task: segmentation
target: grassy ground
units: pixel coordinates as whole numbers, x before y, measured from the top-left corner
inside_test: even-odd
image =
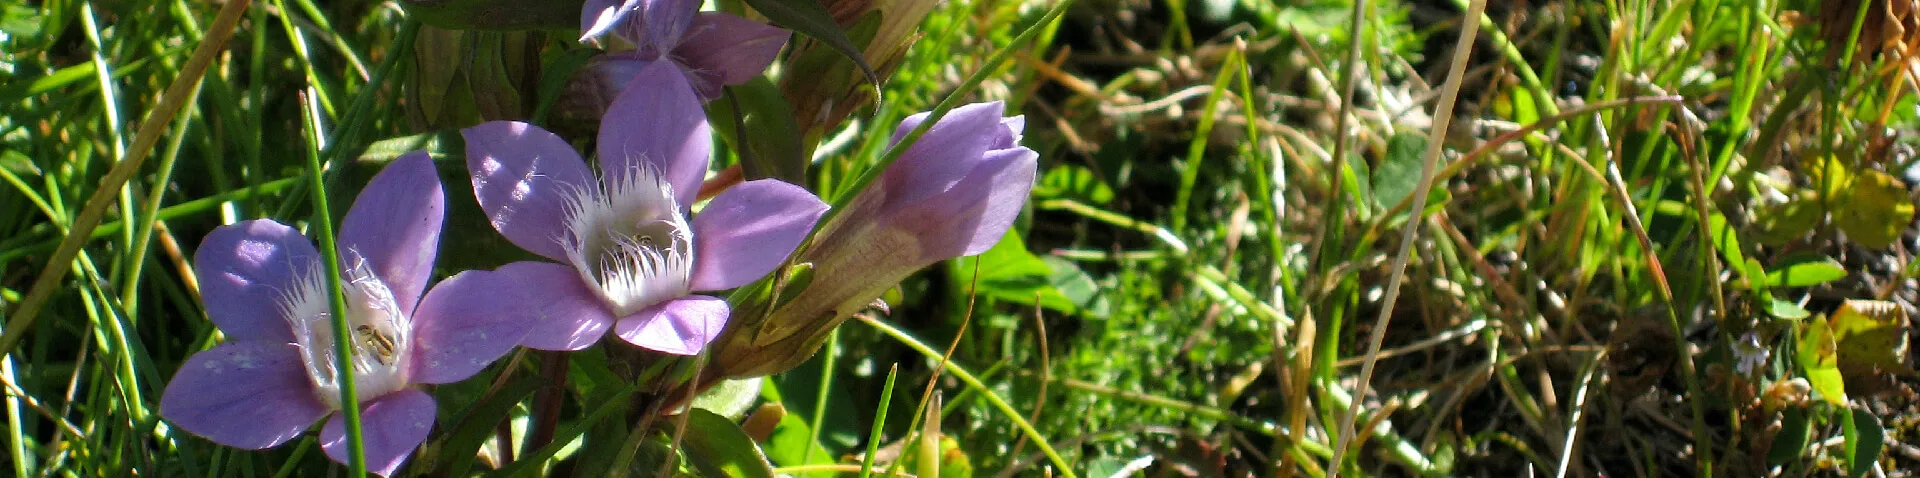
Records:
[[[960,88],[968,100],[1003,100],[1028,117],[1024,144],[1040,152],[1042,178],[1015,233],[983,257],[936,264],[889,293],[890,312],[848,321],[818,357],[763,384],[764,404],[745,425],[781,473],[855,472],[870,449],[885,463],[908,452],[901,439],[938,430],[943,475],[1243,475],[1910,476],[1920,463],[1907,335],[1915,288],[1912,173],[1920,20],[1905,2],[1775,0],[1497,1],[1472,17],[1468,0],[1291,1],[1079,0],[1055,23],[1040,23],[1056,2],[949,1],[934,8],[875,110],[859,110],[847,129],[830,131],[809,179],[824,192],[874,160],[897,118],[928,109]],[[483,118],[539,118],[565,133],[571,112],[550,102],[585,51],[567,30],[463,33],[413,24],[394,4],[297,0],[253,5],[198,85],[180,88],[179,115],[153,120],[223,3],[48,0],[0,5],[0,267],[8,471],[21,476],[242,476],[334,474],[312,436],[266,451],[229,450],[171,428],[156,415],[160,392],[185,356],[216,343],[187,264],[200,238],[217,225],[264,216],[300,224],[312,216],[308,155],[330,162],[329,197],[350,198],[379,163],[416,146],[437,152],[454,208],[438,277],[464,268],[491,268],[515,257],[463,198],[457,130]],[[447,437],[475,437],[481,471],[537,448],[509,452],[449,420],[483,404],[490,379],[534,372],[553,356],[530,354],[498,364],[470,383],[441,387],[443,425],[404,473],[461,474]],[[599,418],[585,385],[558,412],[585,447],[623,439],[635,418]],[[72,263],[57,263],[49,300],[21,305],[71,227],[100,220]],[[534,401],[502,403],[499,436],[524,445]],[[610,466],[559,441],[551,474],[590,473]],[[145,160],[124,186],[96,193],[117,162]],[[1425,163],[1438,160],[1431,191],[1410,223]],[[1466,61],[1454,60],[1463,26],[1477,34]],[[104,198],[104,217],[85,217],[90,198]]]

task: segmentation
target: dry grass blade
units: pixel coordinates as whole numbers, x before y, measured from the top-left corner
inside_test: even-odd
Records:
[[[1365,400],[1390,317],[1397,299],[1421,220],[1411,219],[1406,222],[1397,255],[1392,265],[1386,291],[1369,340],[1367,355],[1351,402],[1341,421],[1329,476],[1337,477],[1349,443],[1353,440],[1355,420]],[[1462,22],[1451,65],[1433,114],[1434,122],[1429,131],[1420,179],[1411,198],[1426,198],[1431,189],[1439,156],[1444,144],[1444,136],[1450,124],[1466,67],[1479,26],[1473,22]],[[1487,0],[1473,0],[1468,9],[1466,18],[1478,18],[1485,12]]]

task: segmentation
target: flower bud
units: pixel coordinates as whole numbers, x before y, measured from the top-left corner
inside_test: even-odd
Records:
[[[406,114],[417,129],[430,129],[502,119],[524,119],[531,111],[539,80],[539,53],[544,42],[544,33],[523,32],[459,31],[426,26],[421,29],[414,51],[415,73],[407,85]]]
[[[817,351],[829,332],[910,274],[942,260],[979,254],[991,248],[1009,229],[1025,203],[1037,170],[1037,153],[1018,144],[1023,117],[1002,118],[1003,104],[996,102],[961,106],[941,120],[815,235],[811,244],[793,262],[811,266],[806,278],[786,281],[777,298],[743,301],[735,317],[741,322],[722,333],[713,356],[719,377],[740,378],[772,374],[795,367]],[[924,113],[905,119],[893,137],[896,143],[927,117]]]
[[[848,115],[872,101],[872,87],[857,65],[823,42],[811,39],[800,39],[793,44],[780,87],[791,103],[800,130],[808,140],[809,148],[827,131],[838,127]],[[819,0],[854,43],[862,48],[862,56],[883,84],[903,60],[908,47],[920,36],[916,29],[937,3],[932,0]]]

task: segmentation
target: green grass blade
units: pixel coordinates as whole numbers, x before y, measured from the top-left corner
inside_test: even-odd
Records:
[[[957,363],[947,362],[946,369],[970,388],[976,391],[994,407],[1004,413],[1024,435],[1038,447],[1059,470],[1062,475],[1071,478],[1077,476],[1073,469],[1038,431],[1005,401],[979,380]],[[943,354],[939,351],[935,350],[909,334],[883,321],[863,316],[862,321],[905,345],[926,357],[938,361],[942,360]]]
[[[867,449],[860,470],[860,478],[868,478],[872,471],[880,443],[883,439],[883,431],[898,373],[898,363],[891,365],[878,402],[877,410],[873,419],[873,425],[869,433]]]
[[[322,183],[323,167],[320,158],[321,131],[317,123],[321,113],[315,104],[303,97],[303,105],[309,113],[303,116],[303,126],[307,134],[307,178],[312,194],[314,213],[309,234],[316,239],[322,256],[329,299],[329,311],[332,327],[333,341],[342,417],[345,425],[345,436],[348,441],[349,477],[365,477],[366,461],[359,402],[356,393],[357,386],[352,359],[354,341],[343,339],[352,336],[348,321],[342,287],[342,273],[327,193]]]

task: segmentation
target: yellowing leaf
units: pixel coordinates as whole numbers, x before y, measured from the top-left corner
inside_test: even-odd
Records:
[[[1828,198],[1837,198],[1844,196],[1854,177],[1846,159],[1829,156],[1818,158],[1808,158],[1803,161],[1803,167],[1808,173],[1815,191]]]
[[[1820,199],[1811,189],[1789,189],[1785,192],[1789,198],[1788,202],[1776,204],[1768,203],[1760,205],[1754,212],[1755,237],[1761,244],[1781,246],[1810,232],[1821,218]]]
[[[1899,238],[1902,231],[1913,221],[1915,210],[1904,184],[1890,175],[1880,171],[1867,170],[1858,172],[1835,199],[1835,208],[1831,212],[1835,222],[1852,240],[1866,247],[1877,249],[1886,248]]]
[[[1888,301],[1868,300],[1848,300],[1829,318],[1837,349],[1838,367],[1850,389],[1859,394],[1865,395],[1884,390],[1891,385],[1891,373],[1911,373],[1902,360],[1907,344],[1908,316],[1898,305]]]

